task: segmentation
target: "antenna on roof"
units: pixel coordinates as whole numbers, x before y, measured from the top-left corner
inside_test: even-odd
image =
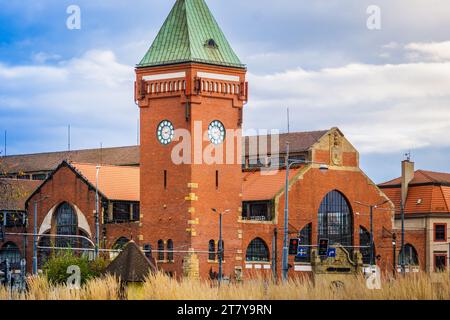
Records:
[[[287,109],[287,132],[289,135],[290,131],[290,117],[289,106]]]
[[[411,151],[409,151],[403,155],[405,156],[405,157],[407,161],[410,161],[411,159]]]
[[[101,141],[100,144],[100,162],[99,162],[101,166],[102,162],[102,153],[103,145]]]
[[[68,128],[68,150],[70,153],[71,149],[71,127],[69,123]]]

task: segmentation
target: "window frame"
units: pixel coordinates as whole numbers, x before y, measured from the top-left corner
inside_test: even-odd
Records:
[[[246,253],[245,258],[246,263],[270,263],[270,253],[269,248],[266,242],[262,238],[258,237],[256,237],[250,241],[246,249]],[[263,245],[259,248],[263,247],[265,252],[264,252],[264,256],[263,258],[259,258],[263,256],[262,254],[260,254],[251,256],[252,258],[253,259],[249,259],[249,252],[250,252],[254,253],[258,251],[255,250],[256,246],[254,244],[252,248],[252,244],[256,242],[256,241],[260,242],[258,244]]]
[[[273,221],[274,217],[274,208],[273,201],[269,200],[264,200],[266,201],[244,201],[242,204],[242,220],[247,221],[268,222],[269,222]],[[266,207],[266,212],[265,216],[253,216],[252,213],[252,206],[256,206],[254,205],[265,205]],[[256,217],[264,217],[264,219],[256,219]]]
[[[447,270],[448,262],[448,257],[447,253],[438,253],[434,252],[433,255],[433,266],[434,272],[444,272]],[[437,269],[436,258],[438,258],[439,257],[444,257],[444,266],[443,270],[439,270]]]
[[[447,223],[434,223],[433,226],[433,238],[434,242],[447,242]],[[436,231],[437,231],[436,227],[439,226],[443,226],[444,228],[444,239],[438,240],[436,236]]]

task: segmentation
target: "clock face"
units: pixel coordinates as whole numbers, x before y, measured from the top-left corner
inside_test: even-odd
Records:
[[[173,124],[169,121],[167,120],[163,120],[159,125],[157,131],[157,137],[160,143],[164,145],[167,145],[171,143],[174,136],[174,128]]]
[[[225,138],[225,127],[220,121],[216,120],[212,122],[211,123],[208,128],[208,136],[211,142],[216,145],[222,143],[224,143],[223,142]]]

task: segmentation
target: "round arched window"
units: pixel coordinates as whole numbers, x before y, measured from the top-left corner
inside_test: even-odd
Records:
[[[318,233],[319,239],[329,239],[329,245],[338,244],[349,248],[350,250],[353,245],[353,221],[352,212],[349,203],[340,191],[333,190],[325,196],[320,206],[318,216]]]
[[[269,260],[269,252],[267,244],[260,238],[254,238],[256,239],[252,240],[247,248],[246,255],[246,261],[253,262],[251,261],[260,262],[268,262]]]

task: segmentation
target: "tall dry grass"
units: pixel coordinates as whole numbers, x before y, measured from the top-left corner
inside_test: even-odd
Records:
[[[4,287],[0,287],[0,300],[69,300],[117,300],[121,297],[125,297],[131,300],[289,300],[429,300],[450,300],[450,280],[448,274],[430,275],[423,273],[417,273],[394,279],[390,278],[384,279],[380,290],[368,290],[363,277],[355,277],[347,279],[342,287],[336,287],[324,282],[316,283],[309,279],[291,279],[285,283],[277,283],[261,279],[250,280],[237,284],[224,284],[220,287],[205,281],[186,280],[178,281],[162,274],[150,275],[143,285],[129,285],[125,293],[120,291],[120,281],[110,276],[90,280],[79,290],[74,290],[62,285],[51,285],[44,276],[29,278],[28,283],[29,289],[24,293],[10,292]]]

